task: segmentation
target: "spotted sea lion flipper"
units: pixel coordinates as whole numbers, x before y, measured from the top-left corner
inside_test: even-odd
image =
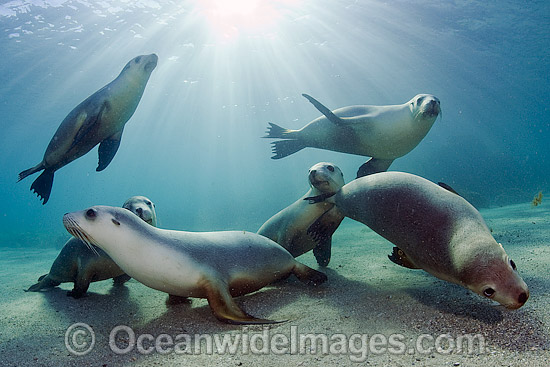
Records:
[[[99,162],[96,171],[101,171],[107,167],[110,163],[114,157],[120,145],[123,130],[122,130],[102,141],[99,146],[98,150]]]
[[[402,250],[397,247],[394,247],[391,255],[388,255],[388,258],[393,262],[398,265],[408,268],[413,269],[421,269],[421,268],[417,266],[410,261],[407,256]]]
[[[256,318],[244,312],[235,302],[226,286],[209,280],[203,280],[202,285],[206,292],[206,297],[211,308],[215,316],[221,321],[232,324],[256,324],[279,323],[285,321],[276,321]]]
[[[341,125],[345,125],[345,123],[343,119],[337,116],[329,109],[314,98],[310,96],[307,94],[302,94],[302,96],[306,98],[311,103],[328,119],[336,125],[341,126]]]
[[[357,172],[357,178],[358,178],[372,174],[387,171],[387,170],[394,160],[392,159],[383,159],[371,158],[366,162],[362,165],[360,167]]]

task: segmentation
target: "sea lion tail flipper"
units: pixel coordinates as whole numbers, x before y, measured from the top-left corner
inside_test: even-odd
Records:
[[[281,140],[270,143],[272,144],[272,152],[274,155],[270,158],[274,159],[278,159],[283,158],[297,152],[306,147],[300,140]]]
[[[35,192],[43,201],[43,206],[48,202],[53,184],[55,170],[49,169],[44,169],[41,175],[35,180],[31,186],[31,191]]]
[[[292,271],[292,272],[300,281],[305,283],[309,285],[313,285],[315,286],[324,283],[327,279],[326,274],[311,268],[303,264],[296,261],[296,263]]]
[[[331,238],[328,238],[324,240],[319,242],[315,248],[313,249],[313,253],[316,259],[319,266],[324,267],[328,266],[331,256]]]
[[[22,180],[32,174],[44,169],[43,163],[42,162],[37,165],[33,167],[23,171],[18,174],[18,182]]]
[[[372,174],[387,171],[387,170],[394,160],[392,159],[383,159],[371,158],[366,162],[362,165],[360,167],[357,172],[357,178],[358,178]]]
[[[101,142],[98,149],[99,162],[96,171],[101,171],[105,169],[110,163],[114,157],[120,145],[123,130],[119,131]]]
[[[287,139],[291,138],[291,135],[294,130],[290,130],[282,127],[276,124],[270,122],[268,128],[266,132],[267,135],[262,138],[276,138]]]
[[[393,262],[398,265],[408,268],[413,269],[421,269],[421,268],[412,263],[405,253],[400,249],[397,247],[393,247],[392,255],[388,255],[388,258]]]
[[[237,305],[224,284],[218,284],[208,280],[204,280],[202,283],[206,291],[206,297],[211,308],[215,316],[221,321],[232,324],[256,324],[279,323],[285,321],[276,321],[256,318],[246,313]]]
[[[304,97],[318,109],[325,117],[336,125],[339,126],[345,125],[345,123],[343,119],[337,116],[330,110],[325,106],[315,99],[307,94],[302,94],[303,98]]]

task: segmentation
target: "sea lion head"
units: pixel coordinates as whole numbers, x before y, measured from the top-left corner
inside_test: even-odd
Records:
[[[524,305],[529,297],[529,291],[527,285],[519,275],[514,261],[509,258],[500,244],[496,244],[486,251],[477,252],[464,267],[461,272],[461,277],[467,288],[480,295],[495,301],[510,309],[517,309]]]
[[[142,196],[133,196],[125,201],[122,207],[129,210],[135,214],[147,223],[156,227],[157,225],[157,220],[155,208],[155,204],[151,200],[146,197]]]
[[[441,111],[439,99],[433,95],[429,94],[418,94],[409,101],[410,107],[415,119],[421,118],[426,119],[431,119],[435,120]]]
[[[122,70],[121,74],[127,74],[132,73],[130,74],[150,75],[157,65],[158,61],[158,57],[155,53],[148,55],[140,55],[134,58],[128,62]]]
[[[84,210],[70,213],[66,213],[63,217],[63,223],[68,232],[75,237],[87,244],[90,249],[96,251],[93,245],[97,246],[108,253],[116,247],[123,251],[128,251],[126,247],[131,246],[134,241],[131,237],[142,238],[148,235],[149,228],[154,229],[153,227],[146,224],[139,218],[126,209],[108,206],[94,206]]]
[[[309,169],[308,178],[311,187],[322,193],[335,193],[345,184],[343,174],[339,167],[331,163],[325,162],[321,162],[316,164]]]

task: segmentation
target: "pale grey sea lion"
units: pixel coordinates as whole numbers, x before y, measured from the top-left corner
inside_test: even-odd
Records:
[[[501,245],[493,238],[480,213],[462,197],[451,191],[416,175],[400,172],[384,172],[356,179],[343,186],[341,190],[331,197],[307,198],[315,202],[324,200],[335,204],[335,209],[343,215],[363,223],[398,247],[389,259],[399,264],[411,268],[420,268],[439,278],[465,287],[478,294],[496,301],[510,309],[517,309],[525,303],[529,296],[529,289],[518,273],[515,264],[508,256]],[[330,223],[326,227],[322,217],[310,229],[310,234],[319,239],[331,234]]]
[[[92,251],[85,243],[73,237],[67,241],[52,265],[49,273],[41,276],[36,284],[32,285],[27,291],[35,292],[52,288],[62,283],[73,282],[74,284],[73,290],[66,294],[75,298],[79,298],[85,295],[91,282],[99,281],[113,278],[114,284],[119,285],[130,279],[110,257],[102,249],[97,249],[97,252]],[[130,198],[123,204],[123,208],[127,209],[135,214],[145,222],[153,226],[157,225],[156,211],[154,203],[149,199],[143,196],[135,196]]]
[[[31,188],[42,200],[45,205],[49,199],[55,171],[87,153],[98,144],[99,164],[95,171],[100,171],[106,168],[114,157],[118,149],[125,124],[133,114],[137,107],[151,73],[157,65],[158,58],[156,54],[138,56],[128,62],[116,79],[93,94],[78,105],[67,115],[58,128],[47,148],[42,161],[35,166],[19,173],[19,181],[36,172],[44,170],[40,176],[31,184]]]
[[[331,256],[331,237],[326,238],[319,244],[307,234],[308,228],[323,214],[326,221],[330,217],[333,204],[322,202],[311,205],[304,201],[303,198],[328,193],[335,193],[345,184],[342,172],[336,165],[326,162],[320,162],[310,168],[308,174],[310,188],[303,197],[277,213],[261,226],[257,233],[267,237],[278,243],[286,249],[295,257],[299,256],[313,249],[318,265],[327,266]],[[338,215],[335,219],[337,227],[343,218]]]
[[[331,111],[311,96],[302,94],[324,115],[315,119],[299,130],[292,130],[283,128],[271,122],[265,138],[279,138],[284,140],[272,142],[273,155],[272,159],[280,159],[296,152],[306,147],[311,147],[371,157],[373,157],[360,167],[357,173],[358,178],[369,174],[386,171],[394,160],[406,154],[416,147],[429,131],[440,113],[440,102],[438,98],[429,94],[419,94],[406,103],[399,105],[386,105],[382,106],[360,105],[344,107]]]
[[[256,318],[245,313],[235,302],[232,297],[253,292],[278,279],[294,274],[302,281],[313,284],[323,283],[326,279],[326,275],[297,262],[289,252],[273,241],[258,234],[242,231],[202,232],[188,232],[160,229],[147,225],[124,209],[105,206],[95,206],[82,211],[65,214],[63,221],[66,228],[73,236],[103,249],[120,267],[129,276],[150,287],[176,296],[206,298],[217,319],[227,322],[245,324],[270,323],[275,321]]]

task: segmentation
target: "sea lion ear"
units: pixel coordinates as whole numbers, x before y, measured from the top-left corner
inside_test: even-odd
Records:
[[[120,223],[117,219],[113,218],[112,217],[112,221],[115,225],[120,226]]]
[[[457,192],[450,186],[442,182],[438,182],[438,185],[443,188],[459,196],[462,196]]]

